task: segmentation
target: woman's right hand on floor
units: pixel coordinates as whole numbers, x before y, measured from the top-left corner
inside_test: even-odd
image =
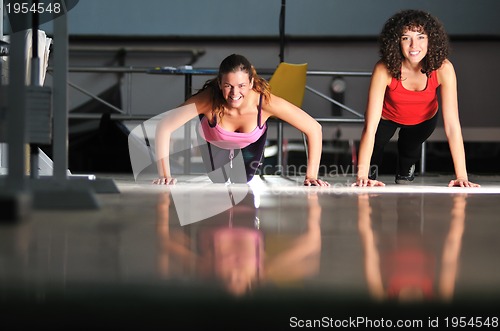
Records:
[[[153,184],[162,185],[172,185],[176,184],[177,180],[175,178],[171,177],[161,177],[152,181]]]
[[[358,177],[355,182],[351,185],[352,187],[356,186],[361,187],[370,187],[381,186],[385,186],[385,184],[383,182],[375,180],[372,180],[366,177]]]

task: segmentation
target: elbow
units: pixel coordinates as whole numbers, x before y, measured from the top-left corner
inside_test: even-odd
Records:
[[[169,136],[172,130],[170,129],[167,121],[163,120],[161,120],[157,125],[155,131],[155,137],[158,138],[162,137]]]
[[[308,140],[315,139],[321,140],[322,138],[322,127],[320,123],[316,121],[315,121],[311,123],[310,123],[305,130],[301,130]]]
[[[314,128],[314,132],[318,135],[319,135],[320,139],[322,136],[322,125],[318,122],[316,120]]]
[[[316,138],[319,142],[322,142],[322,125],[318,122],[316,122],[316,124],[314,128],[313,133]]]
[[[462,137],[461,128],[459,127],[445,126],[444,128],[445,134],[448,140],[450,141],[458,139],[460,140],[464,139]]]

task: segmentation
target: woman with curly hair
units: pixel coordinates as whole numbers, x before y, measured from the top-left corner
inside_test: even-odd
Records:
[[[411,183],[414,179],[415,164],[421,157],[421,145],[432,133],[436,127],[438,116],[438,86],[441,94],[441,108],[445,130],[452,156],[456,179],[451,180],[448,186],[473,187],[480,186],[468,180],[463,142],[458,111],[457,84],[455,72],[452,64],[448,59],[448,37],[442,25],[436,18],[425,12],[417,10],[404,10],[394,15],[385,23],[379,39],[381,59],[375,65],[371,80],[364,126],[360,142],[357,179],[353,186],[384,186],[385,184],[377,180],[378,168],[381,164],[384,148],[399,127],[398,146],[398,158],[395,182],[399,184]]]
[[[306,175],[303,183],[307,186],[328,186],[330,184],[318,178],[318,174],[322,148],[322,129],[320,124],[300,108],[271,93],[269,84],[263,78],[259,77],[250,62],[243,55],[233,54],[221,61],[217,77],[206,82],[200,91],[191,97],[178,108],[167,112],[165,117],[159,123],[156,130],[156,152],[159,177],[152,183],[170,185],[176,182],[170,173],[169,154],[170,136],[172,132],[197,116],[201,119],[197,129],[201,154],[210,179],[214,182],[246,183],[253,178],[260,164],[264,149],[267,129],[267,120],[272,116],[287,122],[305,134],[308,140],[308,157]]]

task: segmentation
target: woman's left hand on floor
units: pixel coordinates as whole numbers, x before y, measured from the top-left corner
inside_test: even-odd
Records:
[[[454,180],[449,181],[448,187],[480,187],[480,185],[469,181],[468,179],[464,179],[458,178]]]

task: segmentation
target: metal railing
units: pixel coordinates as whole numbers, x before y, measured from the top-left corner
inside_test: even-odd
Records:
[[[133,115],[131,108],[132,82],[131,74],[152,74],[152,67],[69,67],[67,71],[75,73],[98,73],[121,74],[125,75],[126,85],[127,102],[128,108],[124,110],[113,105],[87,90],[82,87],[68,81],[68,85],[78,91],[90,97],[108,107],[118,112],[118,114],[110,114],[110,118],[117,120],[146,120],[158,115],[156,114]],[[306,90],[339,107],[354,116],[354,118],[336,117],[314,117],[319,123],[364,123],[364,117],[361,113],[311,87],[306,84]],[[307,70],[307,76],[316,76],[371,77],[371,72],[331,71]],[[277,145],[278,149],[277,156],[277,164],[283,166],[283,121],[277,121]],[[73,119],[101,119],[101,114],[73,113],[69,113],[68,118]],[[193,75],[214,75],[217,73],[216,69],[205,69],[199,71],[195,70],[189,73],[189,79]],[[258,71],[260,75],[272,75],[275,69],[265,69]],[[53,71],[50,67],[46,70],[49,74]],[[173,73],[165,72],[161,74],[175,74]],[[188,83],[189,89],[191,89],[191,82]],[[186,96],[190,91],[185,90]]]
[[[150,73],[151,67],[69,67],[67,71],[75,73],[83,73],[124,74],[128,77],[132,74],[146,74]],[[126,120],[150,118],[158,114],[144,115],[133,115],[131,109],[121,109],[109,103],[93,93],[78,85],[68,81],[69,86],[110,108],[118,112],[120,114],[111,114],[113,118]],[[311,87],[306,85],[306,89],[312,93],[342,108],[356,117],[352,119],[346,118],[315,118],[316,120],[327,123],[337,122],[342,123],[358,123],[364,121],[364,116],[360,113],[317,90]],[[308,76],[340,76],[367,77],[371,76],[371,72],[328,71],[321,71],[314,70],[306,72]],[[99,114],[70,113],[69,118],[100,118]],[[131,80],[126,77],[126,92],[128,97],[131,94],[132,88]],[[258,72],[262,75],[273,74],[274,70],[265,69]],[[199,74],[195,73],[192,75],[210,75],[211,71],[205,71],[210,73],[205,73]],[[49,74],[54,70],[50,67],[46,70]],[[216,73],[215,68],[212,72]]]

